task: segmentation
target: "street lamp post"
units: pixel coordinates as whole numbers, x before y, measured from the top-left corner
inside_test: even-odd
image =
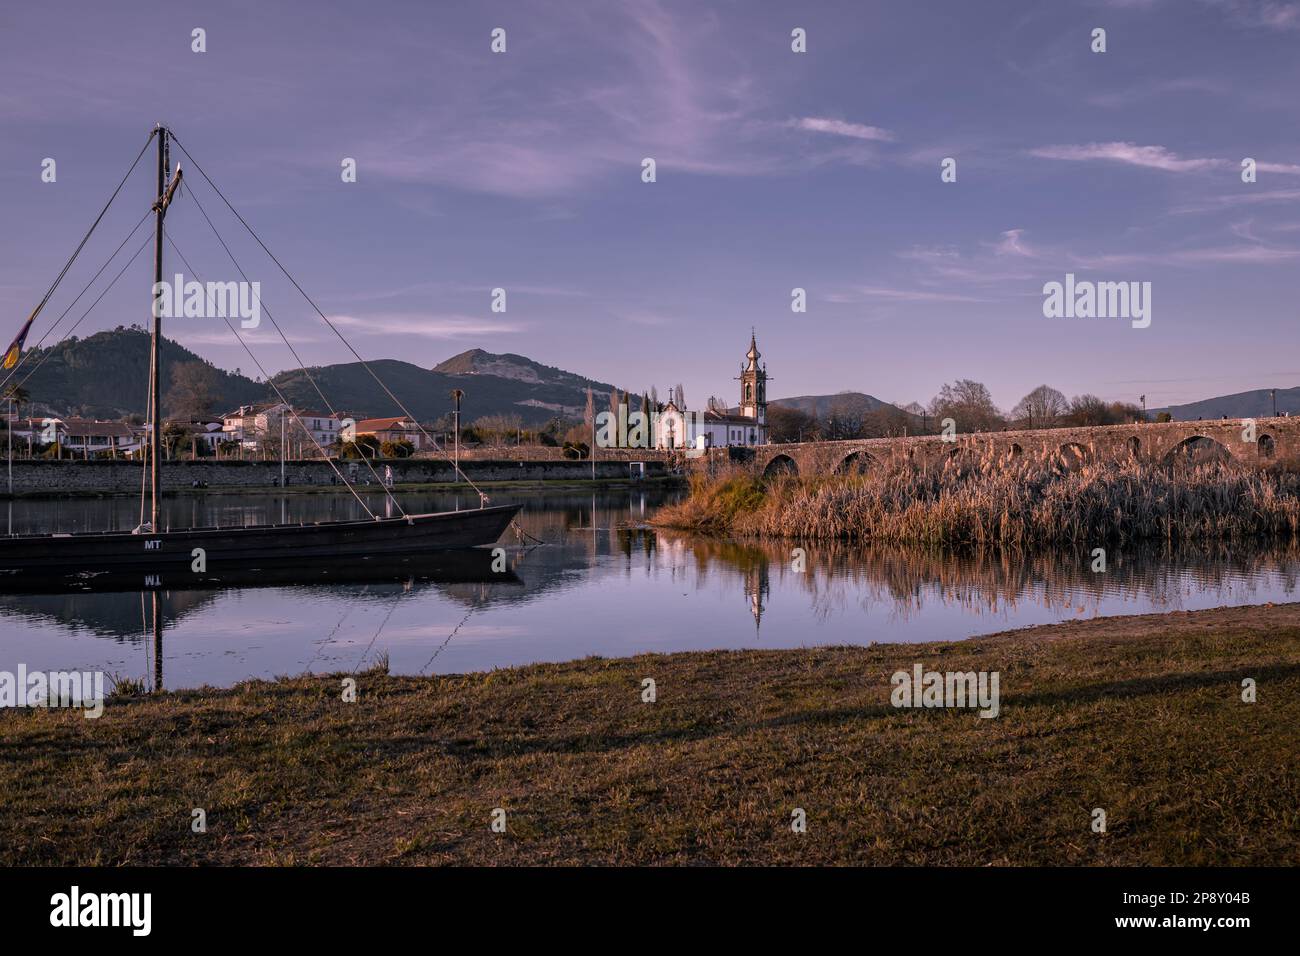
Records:
[[[457,388],[452,390],[450,394],[454,402],[453,420],[454,422],[454,464],[457,476],[460,474],[459,461],[460,406],[463,395],[463,390]]]
[[[285,488],[287,446],[286,448],[286,408],[282,407],[281,413],[280,448],[280,456],[281,460],[280,465],[280,484],[281,488]]]

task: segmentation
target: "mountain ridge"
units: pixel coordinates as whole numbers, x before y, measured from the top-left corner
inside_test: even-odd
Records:
[[[1273,401],[1270,389],[1264,388],[1218,396],[1180,405],[1174,405],[1150,409],[1147,413],[1153,418],[1161,412],[1169,412],[1174,420],[1187,421],[1202,419],[1267,417],[1273,415]],[[1276,414],[1300,414],[1300,387],[1276,388]]]
[[[164,372],[192,362],[205,366],[210,388],[210,414],[218,415],[243,405],[275,401],[277,387],[291,403],[303,409],[323,411],[322,392],[336,411],[354,416],[377,417],[405,414],[384,389],[385,384],[416,418],[430,422],[452,411],[451,390],[463,389],[462,421],[497,415],[518,415],[525,425],[541,425],[553,418],[581,418],[586,404],[586,388],[591,387],[598,407],[604,406],[614,385],[545,365],[514,353],[496,354],[475,348],[455,355],[430,369],[397,359],[367,359],[370,372],[358,361],[282,371],[266,382],[219,368],[177,342],[164,338],[161,349]],[[149,334],[138,326],[116,328],[30,350],[14,378],[30,396],[24,414],[113,419],[146,413]],[[172,383],[170,376],[163,381],[163,413],[173,415],[167,395]]]
[[[580,419],[585,409],[587,387],[592,388],[597,409],[606,408],[612,385],[511,353],[494,353],[472,347],[427,368],[397,359],[371,359],[366,363],[418,419],[432,421],[452,411],[451,390],[463,390],[462,421],[496,415],[518,415],[525,425],[541,425],[553,418]],[[145,413],[149,334],[139,326],[121,327],[29,350],[13,381],[22,382],[30,397],[24,414],[113,419]],[[359,361],[283,371],[270,379],[297,407],[325,412],[316,385],[340,413],[378,417],[404,413]],[[211,371],[212,415],[277,398],[272,384],[219,368],[177,342],[164,338],[162,348],[165,373],[181,364],[199,363]],[[1274,411],[1270,388],[1249,390],[1183,404],[1148,409],[1151,417],[1168,411],[1175,420],[1264,417]],[[825,420],[834,410],[846,414],[865,414],[898,407],[864,392],[849,390],[827,395],[799,395],[771,400],[771,406],[795,409]],[[1300,387],[1276,389],[1277,413],[1300,414]],[[163,382],[164,414],[171,414],[167,398],[171,378]]]

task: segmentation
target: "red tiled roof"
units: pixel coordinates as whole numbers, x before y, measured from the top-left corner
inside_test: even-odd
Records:
[[[356,430],[362,433],[394,429],[409,430],[416,430],[414,424],[409,424],[410,418],[402,417],[367,419],[356,423]]]

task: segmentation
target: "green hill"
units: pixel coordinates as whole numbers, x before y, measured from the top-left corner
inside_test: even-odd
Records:
[[[584,411],[588,386],[594,391],[597,408],[604,408],[612,386],[511,354],[498,355],[475,348],[448,359],[431,370],[395,359],[369,360],[369,367],[418,419],[430,422],[451,411],[451,389],[463,389],[462,412],[465,423],[489,415],[518,415],[526,425],[540,425],[554,418],[579,419]],[[132,414],[145,415],[147,397],[149,336],[142,328],[120,328],[30,351],[15,381],[35,370],[23,386],[31,398],[23,413],[113,419]],[[356,362],[282,372],[272,380],[292,403],[303,409],[326,410],[312,378],[336,410],[358,418],[400,415],[402,411],[362,364]],[[244,376],[211,366],[211,412],[218,414],[242,405],[276,400],[273,388]],[[171,414],[167,394],[171,384],[170,370],[183,363],[208,363],[200,356],[165,338],[162,349],[164,414]]]
[[[30,351],[14,379],[16,383],[31,373],[23,388],[29,393],[31,405],[23,413],[115,419],[131,414],[144,415],[147,409],[150,335],[139,327],[121,327],[82,338],[74,337],[49,347]],[[214,399],[216,411],[265,400],[268,388],[248,378],[212,366]],[[161,348],[164,373],[182,363],[198,362],[207,364],[203,358],[165,337]],[[163,393],[167,391],[170,379],[163,377]]]
[[[588,385],[595,392],[597,408],[604,407],[612,385],[553,368],[516,355],[497,355],[476,349],[452,357],[431,370],[397,360],[368,360],[373,376],[358,362],[308,369],[316,383],[337,409],[355,416],[380,417],[403,414],[376,379],[376,375],[419,420],[432,421],[452,412],[451,390],[462,389],[462,421],[469,422],[488,415],[518,415],[525,424],[542,424],[555,417],[574,419],[582,416]],[[319,396],[302,369],[276,375],[274,381],[297,406],[314,407],[320,404]]]
[[[891,405],[868,394],[852,391],[845,391],[835,394],[798,396],[773,400],[770,404],[796,409],[821,419],[828,418],[833,411],[848,412],[862,415]]]

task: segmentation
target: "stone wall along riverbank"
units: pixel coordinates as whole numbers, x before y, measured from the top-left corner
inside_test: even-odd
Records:
[[[20,460],[12,462],[14,496],[74,494],[138,494],[141,487],[142,465],[131,461]],[[164,491],[278,487],[281,471],[280,462],[252,461],[165,461],[161,470]],[[462,471],[475,483],[513,481],[534,482],[591,480],[593,472],[590,461],[536,461],[478,460],[462,463]],[[391,467],[395,486],[455,482],[459,479],[451,462],[431,458],[377,462],[374,469],[382,478],[385,466]],[[344,488],[328,461],[289,461],[284,467],[287,488]],[[596,461],[595,476],[598,480],[625,480],[642,475],[626,461]],[[363,462],[345,461],[337,463],[344,476],[356,485],[378,487],[374,477]],[[645,461],[644,478],[662,478],[667,474],[663,462]],[[0,473],[0,495],[8,488],[4,473]]]

